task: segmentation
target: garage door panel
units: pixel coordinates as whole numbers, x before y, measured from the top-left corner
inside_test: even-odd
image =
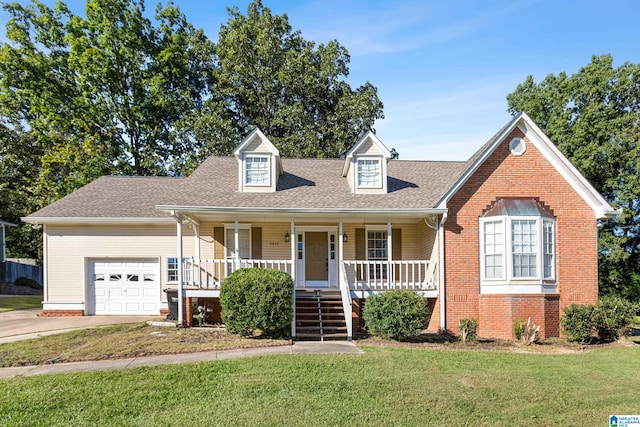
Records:
[[[157,272],[159,267],[157,261],[129,260],[117,260],[113,261],[97,260],[90,263],[89,306],[94,308],[93,314],[157,314],[160,297],[160,285]]]

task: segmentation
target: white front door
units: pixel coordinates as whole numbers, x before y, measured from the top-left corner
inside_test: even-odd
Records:
[[[90,263],[89,280],[88,314],[103,315],[135,315],[159,314],[160,286],[158,262],[150,260],[95,260]]]

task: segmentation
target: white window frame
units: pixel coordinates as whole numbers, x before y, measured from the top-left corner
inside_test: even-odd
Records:
[[[166,257],[166,283],[171,284],[178,284],[178,273],[181,266],[179,262],[176,268],[170,268],[170,262],[177,262],[178,257]],[[183,281],[188,283],[191,279],[191,268],[186,268],[183,272]],[[184,267],[185,261],[191,259],[187,257],[183,257],[183,261],[182,266]],[[175,279],[171,279],[171,271],[175,272]]]
[[[271,187],[271,177],[272,173],[271,168],[271,156],[268,154],[246,153],[244,156],[244,160],[243,164],[244,166],[243,181],[245,186],[254,187]],[[265,159],[264,163],[266,164],[266,182],[262,182],[256,183],[249,182],[249,175],[251,170],[249,166],[253,159],[261,159],[261,163],[263,163],[262,160]],[[252,169],[258,171],[263,171],[262,167],[261,169]]]
[[[479,244],[480,278],[481,286],[508,285],[504,288],[495,287],[496,290],[502,289],[506,292],[514,291],[514,286],[523,285],[551,285],[555,288],[557,266],[556,221],[552,218],[537,216],[503,216],[483,217],[479,219]],[[513,229],[513,221],[535,221],[535,235],[536,275],[528,277],[519,277],[514,274]],[[486,278],[486,247],[485,224],[493,222],[498,223],[503,233],[502,270],[502,277]],[[549,243],[546,235],[549,225],[550,227],[552,241]],[[551,263],[546,265],[546,255],[551,255]],[[549,266],[550,274],[546,274],[545,267]],[[551,254],[544,253],[551,247]]]
[[[357,188],[366,189],[379,189],[383,188],[383,173],[382,158],[374,156],[358,156],[356,160],[355,176],[356,184]],[[361,172],[360,168],[361,162],[364,164],[364,162],[377,162],[377,182],[372,184],[361,184]]]
[[[252,249],[252,239],[251,224],[238,224],[238,231],[243,230],[248,230],[249,233],[248,238],[248,258],[241,258],[239,255],[238,248],[235,248],[235,224],[225,224],[224,228],[225,242],[225,259],[236,259],[236,257],[239,259],[251,259]],[[228,230],[232,230],[233,241],[230,242],[228,235],[229,235]],[[234,251],[229,255],[229,250],[232,246],[234,247]],[[240,238],[239,241],[240,244]]]
[[[388,261],[389,257],[389,250],[390,252],[388,237],[388,231],[387,227],[365,227],[365,245],[366,257],[367,261]],[[386,247],[386,257],[382,258],[369,258],[369,233],[373,233],[384,233],[384,240]],[[388,280],[388,268],[386,264],[383,264],[380,270],[375,272],[374,271],[375,266],[370,264],[368,273],[372,278],[374,275],[380,280]]]

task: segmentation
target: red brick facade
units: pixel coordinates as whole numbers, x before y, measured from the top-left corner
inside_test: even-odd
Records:
[[[512,338],[512,320],[530,317],[536,325],[541,325],[542,336],[558,336],[558,319],[564,308],[572,303],[591,304],[597,302],[597,232],[594,212],[556,169],[519,130],[515,129],[448,202],[448,218],[445,224],[445,236],[446,322],[448,330],[457,335],[459,319],[472,318],[479,320],[480,336]],[[556,219],[556,271],[558,295],[480,295],[479,239],[479,219],[497,198],[535,198],[550,209]],[[519,157],[510,153],[509,141],[515,137],[523,137],[527,143],[526,152]]]
[[[42,317],[65,317],[84,316],[84,310],[42,310],[39,316]]]

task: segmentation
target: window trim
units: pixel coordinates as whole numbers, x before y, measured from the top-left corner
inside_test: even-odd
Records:
[[[263,153],[245,153],[243,161],[243,182],[244,186],[253,187],[271,187],[272,179],[272,174],[271,155]],[[266,172],[267,178],[266,183],[252,183],[248,182],[249,173],[250,169],[248,167],[249,159],[255,159],[253,158],[266,159]]]
[[[382,157],[376,156],[358,156],[355,160],[355,184],[358,189],[383,189],[383,172]],[[369,185],[365,185],[361,184],[360,173],[360,161],[373,161],[377,162],[378,179],[378,183],[373,184]]]
[[[556,285],[557,264],[557,228],[555,219],[541,216],[517,216],[501,215],[479,218],[479,250],[480,284],[489,286],[500,285],[512,286],[517,285]],[[513,231],[512,226],[513,222],[522,220],[535,221],[536,241],[536,276],[530,277],[518,277],[514,275]],[[496,278],[486,278],[485,245],[485,224],[490,222],[500,222],[503,232],[502,277]],[[552,259],[549,277],[545,273],[545,257],[546,229],[545,224],[551,224],[552,240]]]
[[[166,277],[167,283],[178,283],[179,274],[179,270],[180,266],[178,262],[178,257],[167,257],[165,267],[166,265]],[[175,279],[171,279],[171,272],[174,271],[175,273]],[[176,263],[176,267],[171,269],[170,264],[175,262]]]

